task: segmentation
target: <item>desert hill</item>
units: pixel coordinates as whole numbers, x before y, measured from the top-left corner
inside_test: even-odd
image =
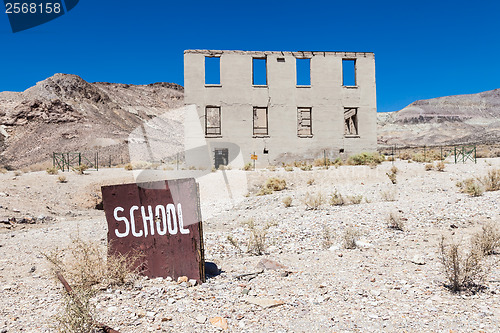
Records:
[[[103,157],[111,156],[127,160],[126,139],[131,131],[142,123],[169,110],[183,105],[183,87],[173,83],[155,83],[147,85],[133,85],[97,82],[90,83],[75,75],[63,74],[55,74],[23,92],[0,92],[0,163],[16,167],[28,166],[48,159],[52,152],[93,151],[99,150]]]
[[[416,101],[399,111],[378,114],[378,144],[383,145],[389,145],[393,144],[415,146],[420,145],[440,145],[478,143],[496,143],[500,138],[500,88],[495,90],[474,94],[451,96]]]

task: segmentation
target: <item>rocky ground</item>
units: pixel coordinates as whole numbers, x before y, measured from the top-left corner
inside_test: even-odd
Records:
[[[187,287],[169,279],[138,279],[133,285],[103,289],[94,300],[97,307],[98,320],[122,332],[217,332],[227,323],[226,331],[245,332],[496,332],[500,326],[500,269],[497,255],[487,256],[485,263],[491,270],[484,283],[485,289],[477,293],[452,294],[444,285],[446,281],[439,258],[438,244],[442,235],[455,237],[467,244],[472,233],[489,221],[500,223],[500,192],[485,192],[481,197],[472,197],[458,192],[455,183],[466,178],[486,175],[488,168],[500,168],[500,159],[479,159],[477,164],[446,164],[445,172],[425,171],[423,163],[394,162],[398,169],[397,184],[392,184],[386,174],[394,164],[387,161],[375,168],[364,166],[343,166],[326,170],[315,168],[311,171],[260,170],[248,172],[237,170],[225,171],[229,187],[221,186],[222,170],[200,178],[206,259],[216,263],[224,272],[200,285]],[[102,169],[83,176],[66,172],[67,183],[57,183],[57,177],[43,172],[0,174],[0,221],[14,216],[18,222],[28,215],[35,224],[5,223],[0,226],[0,332],[55,332],[55,317],[61,313],[63,289],[52,275],[49,265],[41,253],[69,245],[72,236],[106,245],[107,227],[103,211],[95,210],[99,185],[134,181],[133,173],[122,169]],[[336,190],[343,195],[363,195],[362,203],[342,206],[332,206],[327,202],[316,210],[307,210],[304,201],[308,194],[316,196],[321,192],[326,199]],[[265,254],[258,256],[247,253],[245,247],[251,233],[244,223],[252,218],[259,229],[269,224]],[[287,183],[287,189],[270,195],[256,196],[258,186],[270,177],[283,177]],[[362,233],[357,249],[344,249],[341,242],[344,231],[351,227]],[[387,228],[387,218],[392,211],[404,218],[405,232]],[[273,264],[258,265],[265,258],[285,266],[274,270]],[[241,252],[227,240],[228,235],[241,245]],[[282,201],[286,197],[292,197],[292,205],[286,208]],[[386,201],[386,196],[395,196],[396,201]]]

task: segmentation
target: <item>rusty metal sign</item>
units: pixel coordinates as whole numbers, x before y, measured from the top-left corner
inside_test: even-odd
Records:
[[[253,160],[257,160],[257,155],[251,154],[251,159]]]
[[[109,252],[127,254],[133,251],[139,251],[145,255],[144,263],[141,267],[141,273],[150,277],[171,277],[176,279],[180,276],[186,276],[190,279],[196,279],[199,283],[204,281],[204,259],[203,236],[199,199],[198,185],[192,177],[188,179],[170,180],[142,183],[106,186],[101,187],[104,209],[108,226],[108,240]]]

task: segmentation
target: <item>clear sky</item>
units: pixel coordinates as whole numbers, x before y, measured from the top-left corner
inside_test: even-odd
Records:
[[[21,91],[58,72],[76,74],[89,82],[102,81],[137,84],[144,84],[161,81],[183,84],[183,50],[188,49],[223,49],[287,51],[305,50],[374,52],[376,61],[377,99],[379,111],[396,111],[418,99],[425,99],[449,95],[473,93],[500,88],[500,1],[426,1],[373,1],[299,1],[253,0],[213,1],[119,0],[81,0],[75,8],[61,17],[42,25],[22,32],[12,33],[4,9],[0,15],[0,91]]]

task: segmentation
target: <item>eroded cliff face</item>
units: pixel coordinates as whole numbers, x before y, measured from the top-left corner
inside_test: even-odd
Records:
[[[136,85],[105,83],[90,83],[75,75],[65,74],[55,74],[23,92],[0,92],[0,163],[14,167],[23,167],[47,160],[53,152],[82,151],[99,151],[104,155],[112,155],[122,161],[128,160],[126,140],[130,132],[145,121],[173,109],[184,105],[182,87],[172,83],[156,83],[148,85]]]
[[[382,114],[378,114],[378,143],[384,145],[394,144],[405,145],[437,145],[471,143],[494,143],[500,139],[500,88],[476,94],[450,96],[414,102],[400,111]]]

